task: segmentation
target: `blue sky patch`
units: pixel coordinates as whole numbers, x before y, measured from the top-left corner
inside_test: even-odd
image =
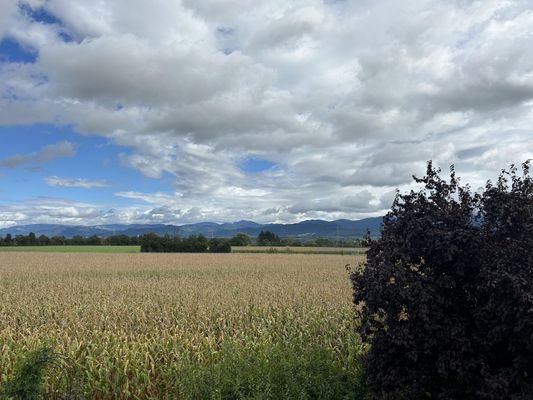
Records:
[[[34,50],[25,47],[21,45],[16,41],[7,37],[0,40],[0,62],[27,63],[32,63],[36,61],[38,53]]]
[[[20,10],[34,21],[39,23],[50,24],[61,24],[61,20],[60,20],[52,14],[50,13],[43,7],[32,8],[28,5],[24,4],[19,6]]]
[[[270,169],[276,166],[276,163],[272,162],[268,160],[256,157],[249,157],[244,160],[240,165],[241,170],[248,173],[257,173],[265,171]]]
[[[90,202],[109,204],[117,206],[132,204],[131,200],[114,195],[116,192],[137,191],[153,192],[166,191],[172,188],[172,176],[166,175],[161,179],[147,178],[138,171],[121,164],[118,154],[129,154],[129,149],[115,144],[105,137],[93,135],[80,135],[69,126],[58,126],[51,124],[36,124],[34,125],[0,126],[0,136],[3,140],[3,144],[0,148],[0,203],[5,202],[10,203],[38,197],[63,198],[75,198]],[[62,178],[78,178],[105,182],[107,186],[88,189],[80,187],[50,186],[45,180],[52,175]],[[75,152],[74,156],[61,156],[44,161],[32,156],[48,146],[65,142],[72,143]],[[1,161],[17,155],[22,156],[27,160],[11,166],[1,165]],[[17,188],[10,191],[6,188]]]

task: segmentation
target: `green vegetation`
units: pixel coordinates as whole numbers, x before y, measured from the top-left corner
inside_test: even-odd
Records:
[[[299,246],[234,246],[232,249],[232,253],[253,253],[284,254],[326,254],[349,255],[364,255],[368,248],[364,247],[355,248],[351,247],[341,248],[343,247],[321,247]]]
[[[159,253],[163,252],[190,253],[201,253],[205,252],[218,253],[227,253],[231,252],[231,246],[228,240],[215,238],[209,239],[202,235],[192,235],[186,238],[182,238],[178,236],[171,236],[169,235],[159,236],[154,233],[149,233],[143,235],[140,239],[141,245],[140,252],[152,252]]]
[[[231,246],[248,246],[252,244],[251,238],[245,233],[238,233],[229,240]]]
[[[238,345],[227,341],[219,350],[217,358],[201,365],[195,363],[185,366],[178,374],[186,379],[176,381],[176,389],[170,391],[166,398],[190,400],[205,399],[247,399],[268,400],[291,399],[337,399],[363,400],[366,392],[360,367],[356,357],[348,360],[349,365],[343,365],[330,350],[316,344],[292,342],[288,344],[282,343],[265,343]]]
[[[282,245],[282,242],[278,235],[274,234],[274,233],[267,230],[268,231],[261,231],[258,236],[257,239],[257,244],[260,246],[277,246]]]
[[[11,246],[59,246],[63,245],[80,246],[94,246],[103,245],[108,246],[123,245],[136,246],[140,244],[140,240],[137,236],[115,235],[104,238],[94,235],[89,237],[85,237],[78,235],[68,238],[64,236],[57,236],[49,237],[43,234],[37,237],[32,231],[27,235],[18,234],[14,237],[8,233],[4,237],[0,237],[0,247]]]
[[[25,400],[38,400],[39,396],[42,392],[43,380],[47,367],[55,361],[56,357],[53,351],[50,347],[44,346],[30,353],[25,357],[19,361],[15,368],[15,372],[12,378],[3,384],[0,390],[0,396],[10,398]]]
[[[48,246],[0,246],[0,252],[50,252],[73,253],[136,253],[140,252],[140,246],[115,246],[97,245],[93,246],[87,245],[78,246],[74,245],[52,245]]]

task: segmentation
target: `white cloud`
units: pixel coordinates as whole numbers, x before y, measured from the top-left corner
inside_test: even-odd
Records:
[[[0,31],[38,52],[36,64],[0,64],[0,124],[47,122],[73,125],[79,132],[106,136],[125,149],[119,161],[149,178],[169,180],[174,187],[166,193],[143,193],[136,187],[116,194],[133,201],[138,209],[118,210],[113,217],[140,220],[249,219],[285,221],[318,217],[332,218],[341,217],[355,218],[384,213],[395,187],[408,188],[413,174],[422,174],[429,158],[445,169],[454,162],[460,175],[477,186],[512,162],[518,163],[532,156],[531,127],[533,123],[533,11],[528,0],[442,1],[434,0],[337,2],[316,0],[254,2],[246,0],[184,0],[180,2],[137,0],[98,1],[50,0],[36,3],[61,20],[63,25],[38,23],[16,9],[16,2],[8,0],[0,12]],[[275,169],[250,175],[239,168],[239,161],[250,154],[276,163]],[[39,152],[14,156],[0,161],[6,167],[39,160]],[[68,33],[73,40],[65,43],[60,33]]]

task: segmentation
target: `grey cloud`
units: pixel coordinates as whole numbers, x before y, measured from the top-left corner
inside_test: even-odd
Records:
[[[393,165],[371,166],[366,166],[359,168],[349,177],[343,180],[342,184],[348,186],[368,185],[378,187],[386,187],[403,185],[408,184],[412,179],[413,169],[420,170],[419,166],[411,164],[403,165],[391,164]]]
[[[484,112],[488,112],[505,108],[511,108],[533,99],[533,81],[529,84],[518,83],[501,80],[501,78],[492,78],[495,80],[483,82],[469,82],[459,87],[446,89],[434,95],[422,96],[423,100],[442,111],[473,110]],[[469,76],[470,80],[474,76]]]
[[[380,208],[385,210],[390,209],[397,194],[398,193],[394,190],[395,191],[390,191],[385,193],[380,196]]]
[[[275,47],[290,43],[313,31],[313,25],[309,22],[304,20],[300,21],[288,20],[281,19],[273,21],[262,29],[258,30],[251,39],[250,43],[248,44],[251,48],[258,49]]]
[[[367,190],[365,190],[358,193],[340,198],[332,198],[304,201],[291,206],[287,210],[292,213],[318,212],[361,212],[365,213],[376,211],[380,209],[381,204],[374,202],[375,196]]]
[[[59,94],[76,99],[103,101],[114,105],[117,101],[130,105],[140,105],[147,106],[171,104],[176,105],[192,104],[221,96],[229,90],[238,92],[239,88],[246,91],[253,92],[253,85],[257,85],[269,78],[265,70],[259,66],[255,66],[245,58],[237,54],[229,56],[183,48],[177,46],[166,50],[154,49],[151,44],[130,35],[125,35],[112,38],[100,38],[77,45],[69,44],[58,44],[41,50],[40,62],[53,83],[51,85]],[[251,87],[243,87],[247,81]]]
[[[4,0],[2,3],[2,7],[0,7],[0,39],[3,37],[5,32],[9,29],[11,20],[16,13],[17,4],[17,0]]]
[[[494,144],[490,144],[492,145],[485,145],[469,147],[457,152],[457,157],[461,160],[465,160],[474,159],[482,155],[486,152],[492,148],[493,148]]]
[[[67,157],[73,157],[76,153],[73,144],[66,141],[65,141],[54,144],[45,146],[36,152],[25,154],[17,154],[0,160],[0,165],[11,168],[16,167],[22,164],[33,163],[43,163],[51,161],[58,158]]]

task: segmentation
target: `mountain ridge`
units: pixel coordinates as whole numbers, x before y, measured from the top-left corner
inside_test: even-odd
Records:
[[[204,222],[192,224],[177,225],[167,224],[115,224],[86,226],[82,225],[40,224],[21,225],[0,229],[0,236],[4,236],[9,233],[13,236],[20,234],[26,235],[32,232],[38,236],[42,234],[49,236],[64,236],[70,238],[77,235],[86,237],[94,235],[104,237],[122,234],[130,236],[142,235],[149,232],[153,232],[159,235],[167,234],[171,235],[188,236],[196,234],[201,234],[208,237],[219,237],[224,238],[231,237],[238,233],[242,232],[254,237],[262,231],[268,230],[281,237],[322,237],[326,238],[339,237],[362,237],[369,230],[372,236],[379,235],[382,217],[372,217],[359,220],[352,220],[342,219],[333,221],[317,220],[307,220],[296,223],[286,224],[278,224],[274,223],[260,224],[253,221],[242,220],[230,223],[222,223]]]

